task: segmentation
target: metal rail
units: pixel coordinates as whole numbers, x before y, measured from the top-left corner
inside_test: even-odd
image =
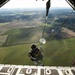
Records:
[[[68,0],[65,1],[75,10],[75,5],[73,4],[74,2],[72,0],[72,2]]]
[[[11,0],[1,0],[0,3],[0,7],[1,7],[9,1]]]

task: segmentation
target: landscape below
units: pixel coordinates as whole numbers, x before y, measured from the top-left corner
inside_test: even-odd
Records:
[[[50,14],[49,12],[49,17],[47,21],[45,19],[44,15],[45,10],[38,11],[40,10],[34,11],[22,11],[17,10],[12,12],[10,11],[6,11],[6,13],[1,11],[0,12],[0,18],[1,16],[0,23],[0,64],[7,64],[24,65],[34,65],[34,64],[30,59],[28,56],[28,52],[31,50],[31,46],[33,43],[37,45],[40,49],[40,43],[39,41],[42,37],[46,39],[46,44],[42,45],[42,49],[45,50],[42,52],[44,57],[43,61],[44,65],[49,66],[72,66],[72,63],[75,58],[75,20],[75,12],[73,12],[71,16],[66,23],[62,26],[63,23],[71,12],[71,9],[62,9],[62,11],[59,10],[61,9],[54,9],[56,10],[51,10]],[[4,9],[3,11],[5,11]]]

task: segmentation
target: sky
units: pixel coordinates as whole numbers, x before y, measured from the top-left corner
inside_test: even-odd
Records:
[[[49,0],[43,0],[45,1],[39,0],[35,1],[37,0],[10,0],[9,2],[5,4],[2,8],[35,8],[39,7],[37,8],[46,7],[46,2]],[[67,0],[51,0],[51,8],[56,7],[61,7],[59,8],[66,7],[70,7],[70,5],[65,1]]]

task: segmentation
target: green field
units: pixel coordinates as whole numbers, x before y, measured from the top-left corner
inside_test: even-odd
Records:
[[[40,37],[41,38],[43,30],[43,27],[33,27],[29,28],[24,28],[14,29],[10,30],[3,34],[4,35],[8,35],[8,37],[5,43],[4,42],[4,46],[8,45],[12,45],[26,43],[35,42],[39,41]]]
[[[19,65],[17,64],[22,65],[34,65],[34,64],[30,59],[28,56],[28,52],[31,50],[30,46],[35,42],[37,43],[35,43],[39,48],[40,46],[39,38],[40,39],[42,37],[43,27],[33,27],[29,28],[21,28],[13,29],[9,30],[2,34],[3,35],[8,35],[7,39],[4,44],[4,45],[0,47],[0,64],[14,64]],[[46,32],[48,29],[46,28],[44,33],[44,37],[45,37],[47,41],[46,44],[42,45],[43,50],[44,50],[43,54],[44,58],[43,61],[44,65],[50,66],[54,65],[52,66],[72,66],[72,62],[75,56],[75,38],[59,39],[58,40],[53,38],[54,39],[49,39],[49,37],[46,33]]]
[[[45,46],[44,46],[44,49],[45,49],[44,56],[45,56],[45,58],[44,57],[45,61],[44,62],[46,65],[55,65],[56,66],[60,65],[60,66],[62,65],[65,66],[66,65],[66,66],[71,66],[72,65],[72,61],[73,61],[75,55],[75,38],[70,38],[70,39],[62,39],[62,40],[52,40],[47,42]],[[46,60],[47,59],[47,60]],[[47,61],[47,62],[46,61]]]
[[[75,43],[74,45],[75,38],[72,38],[68,39],[60,40],[56,40],[46,41],[48,42],[44,45],[42,45],[43,47],[44,52],[43,53],[44,58],[43,61],[44,65],[49,65],[49,66],[53,65],[58,66],[62,65],[63,66],[71,66],[72,65],[72,61],[75,55]],[[0,64],[12,64],[27,65],[35,65],[33,63],[28,56],[28,52],[32,49],[30,47],[32,43],[30,44],[24,44],[11,46],[5,47],[0,47]],[[39,42],[37,43],[36,43],[38,47],[40,46]]]
[[[0,23],[0,26],[3,26],[9,24],[11,22],[8,22],[4,23]]]
[[[45,18],[45,10],[40,9],[36,11],[36,9],[28,9],[17,10],[14,9],[10,10],[6,10],[2,12],[0,12],[1,13],[0,16],[0,64],[11,64],[18,65],[34,65],[34,64],[30,59],[28,56],[28,52],[31,50],[31,46],[33,43],[37,45],[40,49],[40,41],[39,41],[42,37],[46,39],[46,44],[44,44],[43,43],[42,48],[44,51],[42,52],[43,56],[43,64],[46,66],[73,66],[72,64],[73,60],[75,60],[75,28],[75,13],[73,12],[71,16],[69,16],[72,10],[73,9],[63,9],[65,10],[57,9],[52,9],[48,15],[48,19]],[[53,28],[54,32],[52,30]]]
[[[2,46],[5,42],[8,36],[9,35],[2,35],[4,36],[0,36],[0,46]]]

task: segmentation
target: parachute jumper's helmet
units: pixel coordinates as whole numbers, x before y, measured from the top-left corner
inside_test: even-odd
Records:
[[[33,44],[31,47],[33,49],[35,49],[37,46]]]

